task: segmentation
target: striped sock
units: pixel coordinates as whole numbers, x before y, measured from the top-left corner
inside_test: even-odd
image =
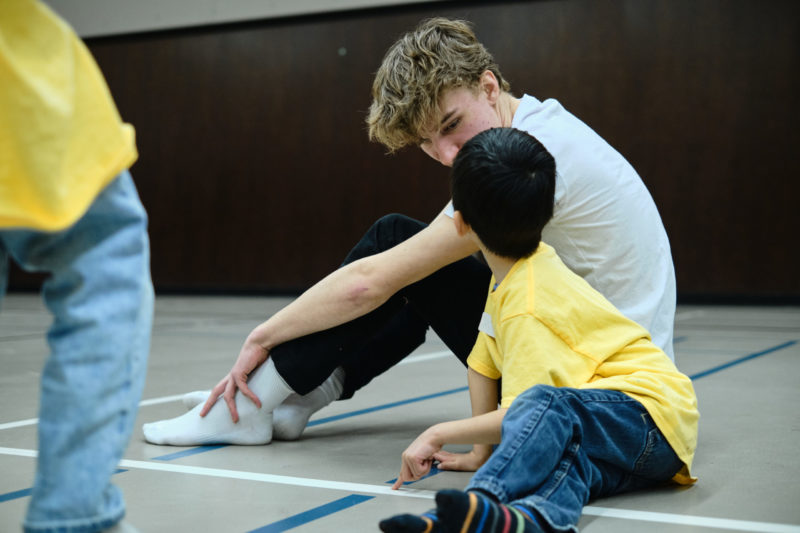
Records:
[[[445,531],[461,533],[529,533],[542,531],[535,519],[530,513],[515,507],[494,502],[489,498],[476,492],[464,492],[456,490],[443,490],[438,492],[436,496],[437,508],[436,514]]]
[[[378,527],[385,533],[441,533],[442,529],[440,528],[435,514],[432,510],[421,515],[404,514],[391,517],[380,522]]]

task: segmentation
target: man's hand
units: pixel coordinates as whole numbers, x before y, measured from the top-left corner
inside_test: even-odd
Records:
[[[433,463],[435,454],[441,450],[443,443],[438,442],[434,435],[433,427],[427,430],[422,434],[403,452],[402,457],[400,474],[392,487],[393,491],[399,489],[405,482],[418,480],[429,472]]]
[[[238,389],[260,409],[261,403],[258,397],[251,391],[247,385],[248,376],[259,366],[265,362],[268,356],[268,351],[258,344],[249,340],[246,340],[232,369],[212,390],[200,413],[201,418],[205,416],[222,395],[229,409],[233,422],[237,423],[239,418],[235,402],[235,394]]]

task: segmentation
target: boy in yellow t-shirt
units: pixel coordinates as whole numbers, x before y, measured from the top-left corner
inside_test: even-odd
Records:
[[[443,490],[436,495],[437,510],[421,515],[398,515],[379,523],[384,532],[460,531],[473,533],[496,531],[575,531],[583,506],[591,499],[656,485],[671,480],[685,485],[694,481],[689,472],[695,450],[699,416],[692,384],[638,324],[626,318],[598,292],[563,264],[552,248],[540,241],[542,228],[552,216],[556,175],[555,160],[533,136],[513,128],[496,128],[479,133],[463,146],[454,163],[452,177],[454,220],[459,234],[471,236],[479,246],[494,274],[478,339],[467,361],[473,418],[433,425],[403,452],[401,471],[394,488],[425,475],[436,460],[441,470],[477,470],[465,491]],[[475,444],[470,454],[455,454],[441,450],[444,444]]]

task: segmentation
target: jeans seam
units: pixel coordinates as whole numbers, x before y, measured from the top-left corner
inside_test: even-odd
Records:
[[[648,431],[645,446],[634,464],[633,475],[637,475],[641,468],[649,459],[652,454],[657,439],[655,434],[658,430],[657,428],[653,428]]]
[[[577,455],[581,445],[577,442],[573,442],[567,450],[564,457],[559,464],[559,468],[546,488],[543,493],[543,498],[549,498],[559,487],[573,466],[575,458]]]
[[[509,453],[502,456],[502,465],[493,471],[498,472],[506,469],[515,456],[520,446],[529,436],[540,423],[543,415],[552,404],[554,394],[548,390],[547,398],[547,402],[541,402],[536,405],[536,410],[533,416],[529,418],[522,431],[518,431],[516,436],[510,446]]]

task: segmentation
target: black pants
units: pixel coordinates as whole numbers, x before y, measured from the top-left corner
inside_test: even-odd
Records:
[[[350,322],[284,343],[272,349],[271,356],[280,375],[296,393],[306,394],[318,386],[339,366],[344,368],[346,376],[342,398],[348,398],[378,375],[392,367],[424,342],[427,329],[431,327],[448,347],[464,364],[477,337],[477,328],[485,303],[491,271],[482,261],[469,257],[442,268],[430,276],[401,290],[376,310]],[[425,224],[404,216],[393,214],[381,218],[373,225],[345,259],[344,264],[384,251],[407,239],[425,228]]]

